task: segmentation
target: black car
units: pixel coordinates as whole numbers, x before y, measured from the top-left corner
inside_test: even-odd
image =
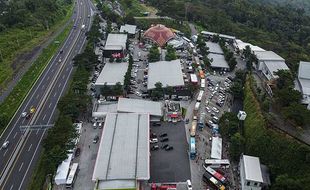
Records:
[[[189,119],[186,119],[185,122],[185,124],[188,124],[189,123]]]
[[[161,124],[159,123],[152,123],[152,126],[161,126]]]
[[[166,142],[170,140],[168,138],[164,138],[159,141],[164,142]]]
[[[167,137],[168,136],[167,133],[164,133],[160,134],[160,137]]]
[[[151,150],[154,151],[159,149],[159,146],[157,145],[153,146],[152,145]]]
[[[80,148],[77,148],[75,152],[75,157],[78,157],[80,154]]]
[[[167,144],[165,144],[161,146],[162,149],[166,149],[169,145]]]
[[[173,150],[173,147],[172,146],[168,146],[164,149],[167,151]]]

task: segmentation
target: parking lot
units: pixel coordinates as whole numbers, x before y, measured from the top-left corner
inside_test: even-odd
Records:
[[[151,133],[156,133],[159,142],[158,143],[151,144],[150,148],[155,145],[159,145],[159,149],[151,151],[151,164],[150,162],[151,177],[149,181],[157,183],[166,182],[183,182],[191,178],[190,171],[189,158],[187,150],[188,150],[188,146],[185,133],[184,122],[173,123],[163,122],[162,121],[161,126],[151,126]],[[166,142],[160,142],[162,138],[158,136],[163,133],[167,133],[167,138],[170,139]],[[165,144],[169,144],[168,145],[173,147],[173,150],[166,151],[160,147]]]

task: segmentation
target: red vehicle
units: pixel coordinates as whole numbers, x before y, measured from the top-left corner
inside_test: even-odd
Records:
[[[153,183],[151,187],[151,190],[176,190],[176,185],[174,184],[164,184],[160,186],[157,186],[157,185]]]

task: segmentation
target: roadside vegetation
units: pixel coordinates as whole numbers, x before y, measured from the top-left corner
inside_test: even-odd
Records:
[[[10,3],[5,3],[5,1],[0,1],[0,10],[1,14],[0,19],[0,89],[5,89],[7,82],[11,80],[18,70],[22,68],[25,61],[27,61],[27,54],[31,54],[33,48],[41,44],[63,25],[71,14],[72,8],[72,4],[71,0],[61,0],[56,2],[49,0],[45,1],[35,0],[21,0],[19,1],[10,1]]]
[[[42,53],[36,60],[29,69],[23,76],[14,88],[10,94],[0,105],[0,134],[1,134],[14,114],[17,110],[20,105],[37,79],[41,74],[47,65],[54,54],[58,51],[60,46],[65,39],[68,35],[72,27],[72,24],[69,24],[64,30],[63,32],[58,35],[54,40],[60,43],[52,43],[44,49]]]
[[[99,28],[99,18],[97,15],[93,22],[90,32],[87,33],[88,42],[83,53],[78,55],[74,59],[74,63],[75,69],[70,86],[66,95],[62,97],[58,103],[57,107],[59,111],[59,116],[55,123],[54,127],[48,130],[48,134],[43,144],[43,150],[37,165],[30,184],[28,188],[30,190],[38,190],[43,188],[46,178],[48,175],[50,180],[54,177],[57,167],[67,156],[68,150],[73,148],[72,140],[78,136],[72,123],[75,122],[90,110],[91,98],[87,93],[87,85],[92,72],[97,61],[97,58],[93,50],[95,39],[100,37],[98,32]]]

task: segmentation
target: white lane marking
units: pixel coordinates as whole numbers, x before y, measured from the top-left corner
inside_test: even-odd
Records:
[[[58,86],[60,88],[62,84],[61,82]]]
[[[20,165],[19,172],[20,172],[24,164],[24,162],[22,162],[21,167]]]
[[[14,140],[17,134],[17,132],[16,132],[13,137]]]
[[[58,92],[55,92],[54,97],[56,97],[57,93]]]
[[[67,72],[69,68],[66,68],[66,70]]]
[[[45,120],[46,114],[45,114],[43,118],[43,120]]]
[[[65,75],[64,74],[62,78],[65,79]]]
[[[39,131],[40,130],[37,130],[36,135],[38,135]]]
[[[32,147],[32,144],[31,144],[28,149],[28,153],[31,149]]]
[[[49,76],[48,76],[46,80],[49,80]]]
[[[51,102],[48,107],[50,108],[52,104]]]
[[[12,190],[14,185],[13,183],[10,188],[10,190]]]
[[[38,99],[40,95],[39,93],[36,97],[36,99]]]
[[[53,72],[55,70],[53,69],[50,71]]]
[[[43,86],[42,84],[42,89],[45,88],[45,83]]]
[[[5,157],[5,156],[8,151],[8,149],[6,149],[5,153],[4,151],[3,157]]]

